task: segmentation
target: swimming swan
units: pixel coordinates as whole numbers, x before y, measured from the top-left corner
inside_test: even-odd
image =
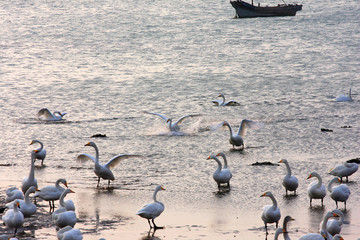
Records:
[[[228,127],[230,132],[230,137],[229,141],[231,145],[232,143],[233,148],[236,146],[238,146],[242,149],[244,149],[244,142],[243,138],[245,137],[247,129],[257,129],[262,127],[264,123],[260,123],[249,120],[243,119],[240,125],[238,132],[235,134],[234,135],[233,130],[229,123],[226,121],[224,121],[222,125]]]
[[[36,148],[35,160],[36,162],[36,158],[37,159],[41,160],[41,165],[43,165],[44,160],[46,157],[46,150],[42,147],[44,147],[42,142],[38,140],[32,140],[30,144],[31,145],[37,143],[41,144],[40,145],[40,146],[37,150]]]
[[[333,168],[329,171],[330,174],[338,177],[341,178],[341,182],[343,177],[346,177],[346,182],[348,182],[348,177],[350,176],[358,170],[358,165],[357,163],[353,163],[345,162],[345,163],[338,165]]]
[[[115,178],[111,170],[113,168],[123,160],[133,158],[142,157],[141,155],[129,154],[124,154],[118,155],[109,160],[108,162],[102,165],[99,161],[99,152],[98,148],[94,142],[89,142],[83,146],[90,146],[94,148],[96,153],[96,156],[94,157],[88,154],[81,154],[77,157],[77,161],[81,163],[83,163],[86,161],[91,160],[95,163],[94,172],[98,178],[97,188],[98,186],[99,188],[100,178],[101,178],[105,180],[108,180],[108,188],[110,185],[110,179],[111,181],[115,180]]]
[[[55,184],[55,186],[47,186],[43,188],[40,189],[40,191],[34,194],[33,197],[39,197],[44,200],[49,201],[50,209],[50,211],[55,208],[54,201],[59,199],[65,188],[61,187],[60,184],[61,183],[68,187],[67,182],[65,179],[58,179]]]
[[[144,113],[146,113],[158,116],[162,118],[167,124],[168,127],[171,132],[179,132],[180,130],[180,126],[179,126],[182,122],[184,120],[187,118],[197,117],[198,116],[202,116],[199,114],[193,114],[185,115],[181,117],[175,122],[174,123],[172,118],[168,118],[165,116],[161,114],[152,112],[144,111]]]
[[[227,184],[227,187],[230,188],[230,180],[232,177],[232,175],[229,169],[223,169],[220,161],[215,155],[211,155],[206,159],[213,159],[217,162],[218,166],[214,173],[213,174],[213,178],[216,182],[218,186],[219,191],[220,189],[221,184]]]
[[[19,210],[23,213],[24,217],[29,217],[34,214],[36,213],[37,208],[35,204],[31,202],[30,197],[29,199],[31,193],[35,193],[37,189],[33,186],[32,186],[26,191],[25,196],[25,200],[21,200],[19,199],[17,200],[20,206],[20,208]],[[13,209],[14,205],[13,202],[10,203],[5,206],[10,209]]]
[[[311,182],[309,185],[307,190],[309,198],[310,198],[310,207],[312,204],[312,199],[321,199],[321,204],[323,207],[323,199],[326,195],[326,191],[325,187],[322,183],[322,179],[320,175],[318,173],[314,172],[312,172],[308,177],[307,179],[309,179],[313,177],[316,177],[318,180],[318,182]]]
[[[338,209],[336,209],[332,211],[338,215],[339,215],[340,219],[341,220],[333,219],[328,220],[327,225],[326,223],[326,228],[329,233],[334,236],[335,235],[340,233],[341,231],[342,226],[344,222],[344,214]]]
[[[18,189],[16,188],[18,187],[11,187],[6,190],[6,197],[5,202],[8,203],[14,201],[16,199],[24,199],[24,194]]]
[[[350,87],[348,94],[348,96],[341,94],[337,97],[336,96],[336,101],[338,102],[351,101],[353,100],[351,94],[351,89]]]
[[[38,188],[37,181],[34,175],[34,169],[35,155],[37,150],[33,150],[31,153],[31,166],[30,170],[29,177],[25,177],[22,181],[22,192],[25,193],[29,187],[34,186],[37,188]]]
[[[338,202],[344,202],[345,209],[346,211],[346,202],[348,199],[351,193],[347,185],[345,184],[340,184],[339,186],[333,187],[332,186],[335,182],[339,182],[341,181],[339,178],[335,177],[329,183],[327,188],[330,193],[330,197],[336,202],[336,208],[338,208]]]
[[[282,159],[278,162],[280,163],[284,163],[285,164],[287,169],[287,173],[283,179],[282,184],[285,187],[286,191],[286,195],[288,195],[288,191],[294,191],[294,192],[296,196],[296,190],[298,187],[298,179],[294,176],[291,175],[291,169],[289,164],[287,160],[286,159]]]
[[[62,120],[63,116],[67,114],[68,113],[62,113],[58,111],[56,111],[53,113],[52,113],[46,108],[42,108],[37,114],[38,119],[42,121],[58,121]]]
[[[57,236],[58,240],[82,240],[83,238],[81,231],[79,229],[75,229],[70,226],[65,226],[58,231]]]
[[[24,221],[24,217],[20,210],[19,211],[19,207],[21,207],[18,200],[15,200],[13,203],[13,208],[8,210],[2,217],[2,219],[4,223],[7,227],[11,229],[13,228],[15,229],[14,236],[16,235],[17,229],[23,226]]]
[[[263,221],[265,226],[266,234],[268,234],[267,228],[267,224],[270,223],[276,223],[276,228],[278,228],[278,223],[280,219],[281,215],[279,207],[277,207],[277,202],[275,198],[271,192],[266,192],[260,196],[261,197],[265,197],[263,196],[269,197],[272,201],[273,205],[265,205],[263,208],[263,212],[261,217]]]
[[[150,228],[159,229],[163,228],[164,227],[159,227],[155,225],[154,219],[160,215],[164,210],[164,204],[158,201],[157,202],[156,196],[159,190],[166,190],[161,186],[157,186],[153,194],[153,199],[154,201],[155,202],[144,205],[136,214],[143,218],[147,219],[149,224]],[[154,227],[151,226],[150,219],[152,220],[153,226]]]
[[[213,103],[217,106],[239,106],[241,105],[237,102],[232,100],[227,102],[226,103],[224,94],[220,94],[219,96],[218,94],[218,97],[222,97],[222,100],[212,100]]]

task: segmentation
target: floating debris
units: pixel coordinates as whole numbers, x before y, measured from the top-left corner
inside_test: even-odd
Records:
[[[351,163],[355,163],[360,164],[360,158],[354,158],[356,159],[351,159],[346,161],[346,162]]]
[[[333,132],[333,130],[324,128],[321,128],[321,132]]]
[[[253,165],[251,166],[265,165],[275,166],[279,166],[279,164],[275,164],[270,162],[256,162],[250,165]]]
[[[106,134],[94,134],[96,135],[92,135],[91,138],[103,137],[103,138],[107,137]]]
[[[341,126],[341,128],[352,128],[352,126]]]

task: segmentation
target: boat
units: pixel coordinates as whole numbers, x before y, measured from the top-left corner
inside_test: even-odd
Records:
[[[284,4],[280,4],[273,6],[260,6],[259,2],[257,6],[253,4],[253,0],[251,4],[241,0],[236,0],[234,1],[230,1],[231,5],[235,8],[236,12],[236,18],[241,18],[264,17],[287,16],[295,16],[297,11],[303,10],[302,9],[302,5],[300,4],[286,4],[284,1]]]

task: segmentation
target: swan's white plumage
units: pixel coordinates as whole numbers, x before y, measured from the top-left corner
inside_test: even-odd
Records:
[[[34,214],[36,213],[37,208],[35,204],[31,202],[30,197],[29,199],[31,193],[35,193],[37,189],[33,186],[32,186],[26,191],[25,196],[25,200],[19,200],[21,199],[16,200],[19,202],[20,207],[20,211],[23,213],[24,217],[29,217]],[[12,202],[6,205],[6,207],[10,209],[11,209],[14,207],[14,203]]]
[[[37,114],[37,118],[42,121],[58,121],[62,120],[63,116],[67,114],[68,113],[62,113],[58,111],[56,111],[53,113],[52,113],[46,108],[42,108]]]
[[[81,231],[78,229],[74,229],[73,227],[69,226],[65,226],[58,231],[57,236],[58,240],[82,240],[83,238]]]
[[[341,94],[337,97],[336,98],[335,100],[338,102],[351,101],[353,100],[351,94],[351,88],[350,88],[347,96],[343,94]]]
[[[287,169],[287,173],[283,179],[282,183],[286,190],[286,196],[288,191],[294,191],[296,195],[296,190],[298,187],[298,180],[295,176],[291,175],[291,169],[289,164],[287,160],[285,159],[283,159],[279,161],[279,163],[283,163],[285,164]]]
[[[227,102],[226,103],[224,94],[220,94],[219,96],[218,94],[218,97],[222,97],[222,100],[212,100],[213,103],[217,106],[239,106],[241,105],[237,102],[233,100],[231,100]]]
[[[155,228],[159,228],[155,225],[154,220],[154,219],[158,217],[164,210],[164,208],[165,208],[163,203],[158,201],[156,197],[159,190],[166,190],[161,186],[160,185],[156,187],[154,192],[153,194],[153,198],[154,202],[144,205],[136,214],[143,218],[148,219],[148,222],[150,226],[150,228],[152,227],[150,223],[150,219],[151,219],[153,223]]]
[[[336,166],[328,172],[330,173],[330,174],[338,177],[341,178],[341,182],[343,177],[346,177],[347,182],[348,181],[348,177],[350,176],[358,170],[358,164],[356,163],[350,163],[346,162],[344,163]]]
[[[328,220],[332,217],[338,217],[338,215],[336,213],[332,212],[327,212],[324,216],[322,221],[320,224],[320,233],[311,233],[304,235],[297,240],[324,240],[325,238],[329,240],[333,239],[332,238],[332,236],[327,232],[326,227]]]
[[[65,185],[67,188],[67,181],[64,179],[58,179],[55,184],[55,186],[51,185],[40,189],[41,190],[34,194],[34,197],[39,197],[44,200],[49,201],[50,207],[53,208],[54,208],[54,202],[54,201],[59,199],[62,193],[65,189],[66,188],[61,187],[60,184],[61,183]],[[53,205],[51,205],[51,201],[53,204]]]
[[[41,165],[43,165],[43,163],[46,157],[46,149],[45,151],[44,146],[42,142],[38,140],[32,140],[30,144],[31,145],[37,143],[41,144],[40,145],[40,146],[37,150],[36,148],[35,160],[37,159],[41,160]]]
[[[337,234],[333,237],[333,239],[331,240],[344,240],[344,239],[341,235]]]
[[[328,187],[328,191],[330,192],[330,196],[336,203],[336,207],[338,207],[338,202],[344,202],[345,208],[346,210],[346,202],[348,199],[351,193],[349,187],[345,184],[341,184],[338,186],[332,187],[333,184],[341,181],[339,178],[335,177],[329,182]]]
[[[319,180],[318,181],[312,182],[310,183],[307,190],[309,198],[310,198],[310,207],[312,203],[312,199],[321,199],[321,205],[323,205],[323,199],[326,195],[326,191],[325,187],[322,183],[322,179],[320,175],[318,173],[314,172],[312,172],[308,177],[308,179],[315,177]]]
[[[116,156],[111,159],[106,163],[102,165],[99,161],[99,151],[97,145],[93,142],[89,142],[84,146],[90,146],[94,148],[96,153],[95,157],[88,154],[80,154],[77,158],[78,163],[83,163],[89,160],[92,160],[95,164],[94,168],[94,172],[98,178],[98,182],[97,186],[99,186],[100,180],[100,178],[107,180],[108,180],[108,187],[110,184],[110,179],[111,181],[115,180],[114,174],[112,173],[111,169],[112,169],[118,165],[122,160],[134,158],[142,157],[141,155],[129,154],[121,154]]]
[[[338,209],[336,209],[332,211],[338,215],[339,215],[340,219],[332,219],[328,220],[327,225],[326,223],[326,228],[329,233],[334,236],[335,235],[340,233],[341,231],[342,226],[344,222],[344,214]]]
[[[66,212],[62,212],[55,215],[53,219],[57,227],[62,228],[69,225],[69,226],[74,227],[77,221],[76,214],[74,211],[64,211]]]
[[[274,240],[278,240],[278,238],[280,234],[284,234],[285,233],[285,229],[281,228],[277,228],[275,232],[274,239]]]
[[[272,201],[273,204],[271,205],[265,205],[263,208],[262,216],[261,217],[264,223],[266,231],[267,233],[267,224],[270,223],[274,223],[276,224],[276,228],[278,227],[278,223],[281,217],[281,215],[279,207],[277,206],[277,202],[275,198],[271,192],[266,192],[259,197],[269,197]]]
[[[213,159],[217,162],[218,166],[214,173],[213,174],[213,178],[217,184],[218,186],[219,191],[220,189],[221,184],[227,184],[228,187],[230,187],[230,179],[232,178],[232,174],[230,170],[228,168],[224,169],[223,170],[222,165],[219,159],[214,155],[210,155],[207,159]]]
[[[15,200],[13,203],[13,208],[8,210],[2,217],[2,219],[4,223],[7,227],[11,229],[15,229],[15,235],[17,230],[17,229],[21,227],[23,225],[24,221],[24,217],[18,207],[21,207],[19,203],[19,200]]]
[[[194,117],[201,116],[200,114],[193,114],[185,115],[181,117],[176,121],[174,122],[172,118],[168,118],[165,116],[161,114],[153,112],[144,111],[144,113],[146,113],[158,116],[162,118],[166,123],[168,127],[171,132],[179,132],[180,130],[180,125],[185,119]]]
[[[14,201],[16,199],[24,199],[24,194],[18,189],[16,188],[18,187],[11,187],[6,190],[6,200],[5,198],[6,203],[8,203]]]
[[[64,199],[68,193],[73,193],[75,192],[68,188],[64,190],[59,199],[60,208],[59,208],[52,213],[52,219],[54,220],[56,215],[63,212],[68,211],[75,211],[75,206],[72,200],[70,200],[64,201]]]
[[[22,192],[25,193],[29,187],[34,186],[37,188],[38,188],[37,181],[36,177],[35,179],[34,165],[36,150],[35,150],[31,152],[31,166],[30,170],[29,177],[25,177],[22,181]]]
[[[282,226],[284,237],[285,240],[290,240],[290,238],[288,234],[287,227],[287,226],[290,221],[294,221],[296,219],[294,219],[290,216],[286,216],[283,220],[283,226]]]
[[[230,137],[229,141],[230,143],[233,147],[237,146],[241,148],[244,148],[244,142],[243,138],[244,138],[248,129],[257,129],[262,127],[263,125],[263,123],[255,122],[251,120],[243,119],[240,125],[239,129],[237,133],[234,133],[232,128],[230,124],[226,121],[225,121],[221,124],[228,127],[230,132]]]

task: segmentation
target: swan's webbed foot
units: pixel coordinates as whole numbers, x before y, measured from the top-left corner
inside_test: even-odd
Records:
[[[155,232],[157,229],[164,229],[163,225],[162,227],[157,226],[154,221],[154,219],[152,219],[152,221],[154,228]]]

